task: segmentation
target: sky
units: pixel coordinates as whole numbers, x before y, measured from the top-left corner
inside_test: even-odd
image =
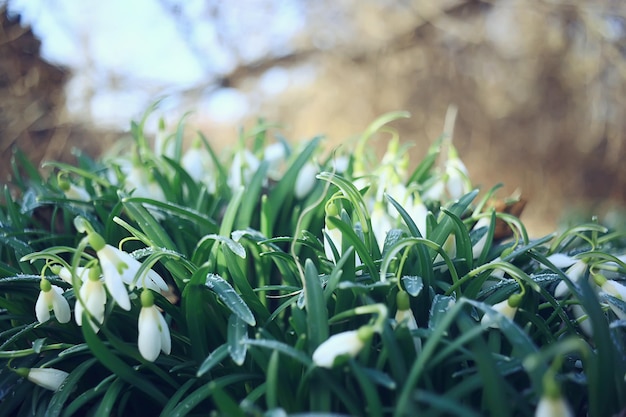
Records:
[[[267,56],[288,54],[293,47],[293,41],[305,25],[305,15],[298,0],[271,1],[267,0],[247,0],[232,2],[201,0],[174,1],[167,0],[8,0],[9,11],[21,15],[23,23],[29,25],[40,40],[42,57],[52,63],[69,68],[74,74],[66,88],[68,110],[71,116],[90,119],[103,127],[128,128],[128,119],[138,117],[155,99],[167,96],[162,106],[181,109],[180,92],[201,86],[206,88],[207,94],[200,94],[195,110],[221,122],[228,123],[240,119],[245,113],[255,111],[254,104],[246,94],[232,88],[216,89],[211,82],[242,64],[253,62]],[[286,88],[295,76],[280,68],[273,68],[260,77],[257,90],[262,95],[278,94]]]

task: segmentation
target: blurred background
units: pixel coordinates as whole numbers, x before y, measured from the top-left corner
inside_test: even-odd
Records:
[[[284,136],[297,142],[324,133],[330,148],[357,134],[379,115],[392,110],[408,110],[413,117],[393,123],[410,148],[415,165],[442,131],[446,110],[451,104],[459,107],[453,139],[475,183],[487,189],[501,181],[506,185],[502,197],[519,189],[528,203],[522,217],[534,236],[552,231],[560,222],[596,214],[611,222],[625,223],[620,213],[626,202],[626,4],[621,0],[240,0],[236,1],[200,0],[0,0],[0,181],[9,180],[11,148],[19,146],[34,159],[72,160],[72,147],[97,156],[126,135],[130,120],[138,118],[156,99],[164,98],[157,112],[172,128],[183,114],[192,110],[188,131],[201,130],[218,146],[232,146],[240,127],[251,127],[258,116],[281,124]],[[156,117],[148,128],[156,131]]]

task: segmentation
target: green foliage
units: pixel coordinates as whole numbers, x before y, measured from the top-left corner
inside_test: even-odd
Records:
[[[493,211],[487,203],[495,188],[480,200],[449,141],[437,141],[414,171],[409,172],[407,156],[388,124],[406,113],[391,113],[374,122],[345,155],[348,145],[325,156],[320,137],[293,148],[281,141],[271,142],[273,128],[263,123],[240,138],[239,147],[221,158],[201,135],[194,146],[183,153],[183,122],[170,137],[161,130],[162,144],[151,149],[142,129],[146,119],[132,125],[136,145],[127,155],[96,161],[80,156],[78,166],[49,162],[53,173],[46,179],[20,154],[16,154],[15,180],[5,188],[0,220],[0,416],[161,415],[356,415],[380,416],[447,415],[533,416],[540,398],[557,391],[577,415],[609,416],[626,409],[626,289],[622,284],[626,273],[624,234],[593,222],[533,240],[517,217]],[[60,324],[52,307],[52,319],[40,321],[38,298],[54,293],[72,308],[72,320]],[[15,372],[19,368],[61,370],[68,374],[55,389],[47,389]],[[392,132],[388,151],[380,162],[367,148],[379,131]],[[111,277],[117,270],[130,297],[129,311],[114,302]],[[154,361],[138,349],[146,329],[155,329],[148,339],[162,348]],[[152,328],[148,318],[141,291],[152,291],[160,325]],[[106,258],[94,244],[94,235],[127,254]],[[106,298],[101,318],[93,294],[88,285],[103,289]],[[511,237],[496,239],[493,232],[498,223],[509,225]],[[54,286],[49,294],[39,288],[43,276]],[[82,307],[82,325],[76,324],[76,306]],[[93,279],[80,268],[96,271]]]

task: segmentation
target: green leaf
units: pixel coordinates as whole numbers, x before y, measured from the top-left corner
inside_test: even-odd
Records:
[[[227,342],[228,346],[228,352],[234,362],[239,366],[243,365],[246,357],[247,347],[246,341],[248,337],[247,332],[247,323],[237,315],[234,314],[229,317],[228,324]]]
[[[134,369],[127,364],[112,352],[105,345],[94,332],[91,326],[87,325],[81,327],[85,340],[96,358],[107,368],[132,386],[145,393],[161,405],[167,404],[167,396],[164,394],[155,386]],[[89,318],[87,312],[83,312],[83,319],[84,323],[89,323]]]
[[[93,358],[82,363],[73,369],[59,389],[53,396],[48,404],[46,416],[53,417],[59,416],[63,411],[66,403],[68,399],[80,382],[83,376],[97,361],[97,359]]]
[[[304,293],[307,312],[307,335],[309,342],[309,347],[312,351],[323,342],[328,339],[328,313],[322,287],[321,281],[316,268],[311,259],[306,259],[305,263],[304,274],[305,283]]]
[[[422,290],[424,286],[422,278],[418,276],[403,276],[402,279],[403,286],[407,293],[413,297],[417,297]]]
[[[106,392],[95,413],[95,415],[100,416],[110,416],[113,412],[114,407],[118,404],[120,395],[124,394],[124,389],[127,388],[125,381],[121,379],[117,378],[107,387]]]
[[[267,221],[270,228],[274,230],[279,215],[283,215],[283,208],[285,200],[292,195],[298,175],[303,166],[310,160],[313,154],[318,147],[322,137],[319,136],[312,139],[299,154],[283,175],[280,181],[271,191],[267,200],[267,207],[272,209],[267,211],[268,217]]]
[[[196,374],[197,378],[202,376],[208,372],[223,360],[229,355],[229,342],[220,346],[211,352],[202,363],[198,369]]]
[[[259,167],[249,183],[246,184],[246,191],[241,203],[234,227],[238,229],[243,229],[252,225],[261,200],[261,193],[263,189],[263,185],[267,178],[267,172],[269,168],[269,163],[266,161],[262,161]]]
[[[218,275],[211,273],[207,273],[205,285],[219,297],[226,306],[228,308],[241,319],[251,326],[256,326],[256,320],[254,316],[247,305],[239,295],[235,291],[230,284]]]
[[[455,297],[449,296],[445,296],[440,294],[436,294],[433,300],[429,314],[428,329],[434,329],[439,327],[443,318],[447,315],[449,310],[455,305],[456,301]]]
[[[251,382],[258,378],[258,376],[254,374],[234,374],[218,378],[200,387],[186,396],[184,400],[179,403],[171,412],[167,417],[181,417],[185,416],[191,412],[203,401],[216,393],[217,389],[233,384],[241,382]]]
[[[275,350],[280,352],[294,359],[295,359],[306,367],[309,367],[313,365],[312,359],[301,351],[296,349],[290,345],[285,343],[274,340],[262,339],[248,339],[244,342],[249,345],[256,346],[271,350]]]

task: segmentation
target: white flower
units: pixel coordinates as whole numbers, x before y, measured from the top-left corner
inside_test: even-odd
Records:
[[[67,372],[52,368],[18,368],[14,371],[21,376],[26,378],[30,381],[42,387],[53,391],[57,391],[69,375]]]
[[[71,271],[65,267],[58,267],[57,265],[58,269],[52,269],[62,280],[70,284],[73,284]],[[88,278],[89,268],[81,267],[76,267],[76,274],[80,279],[81,282],[83,282]]]
[[[50,310],[54,311],[56,319],[61,323],[65,323],[69,322],[71,315],[69,304],[67,300],[62,296],[63,290],[59,287],[51,284],[47,279],[42,278],[40,285],[40,292],[35,307],[35,311],[37,319],[40,323],[44,323],[50,319]]]
[[[138,323],[138,349],[143,358],[151,362],[155,361],[161,351],[168,355],[171,351],[171,339],[168,325],[156,306],[154,305],[153,296],[150,290],[144,290],[141,296],[142,308],[140,312]]]
[[[606,280],[601,286],[602,291],[614,297],[626,302],[626,286],[623,285],[613,280]],[[626,313],[612,303],[608,303],[611,309],[620,320],[626,320]]]
[[[492,306],[492,307],[498,314],[502,315],[511,320],[513,320],[516,313],[518,309],[518,306],[510,306],[509,299],[505,299],[505,300],[498,303]],[[492,318],[489,314],[485,314],[481,320],[481,325],[492,328],[500,328],[496,318]]]
[[[440,178],[430,185],[430,186],[422,195],[422,199],[428,201],[437,201],[441,202],[444,201],[445,193],[445,184],[442,178]]]
[[[87,202],[91,200],[90,194],[83,188],[75,185],[71,183],[67,183],[67,188],[63,188],[63,190],[65,197],[72,200],[83,201]]]
[[[159,201],[166,201],[165,195],[161,187],[147,171],[147,167],[141,166],[133,165],[129,172],[125,172],[125,189],[130,192],[132,191],[133,196],[138,197],[147,198]]]
[[[332,368],[337,358],[344,356],[355,357],[361,350],[364,346],[365,342],[373,335],[373,329],[367,325],[357,330],[347,331],[336,334],[331,337],[317,347],[312,356],[314,362],[318,367]]]
[[[287,156],[287,148],[285,144],[280,142],[276,142],[269,145],[265,147],[264,152],[263,159],[269,163],[268,172],[268,176],[273,179],[278,180],[281,176],[281,166],[284,162]]]
[[[447,178],[446,187],[449,195],[452,200],[456,200],[471,191],[472,188],[468,172],[465,166],[458,156],[455,150],[451,146],[450,151],[450,157],[446,164],[446,172]]]
[[[238,190],[242,185],[247,185],[260,166],[260,162],[251,152],[246,149],[243,149],[236,153],[233,159],[228,178],[228,184],[232,190]]]
[[[370,216],[372,226],[372,230],[377,241],[379,247],[382,252],[385,240],[388,233],[392,228],[392,223],[389,214],[385,211],[383,203],[376,202]]]
[[[487,242],[488,229],[480,239],[476,242],[472,248],[473,258],[476,259],[480,256]],[[483,228],[488,228],[491,223],[491,217],[481,217],[476,223],[473,227],[473,230],[477,231]]]
[[[137,276],[141,263],[125,252],[105,243],[101,236],[92,231],[89,235],[89,241],[91,245],[95,250],[99,259],[106,287],[114,300],[125,310],[130,310],[130,299],[125,284],[129,285],[133,284],[140,288],[144,287],[152,289],[158,292],[168,290],[167,285],[161,277],[155,272],[151,270],[146,271],[144,275],[140,277]]]
[[[333,169],[337,174],[341,174],[345,172],[349,167],[350,162],[350,158],[346,156],[336,156],[333,160]]]
[[[588,317],[587,313],[583,307],[579,304],[575,304],[571,306],[572,314],[578,323],[579,326],[584,333],[589,336],[593,336],[593,329],[591,321]]]
[[[583,277],[587,269],[587,264],[583,260],[579,260],[574,263],[565,271],[565,275],[575,284]],[[554,294],[556,298],[560,298],[564,297],[569,294],[569,288],[565,281],[561,281],[555,288]]]
[[[561,253],[556,253],[547,257],[547,260],[551,262],[555,266],[560,269],[568,268],[578,261],[574,258],[569,256]]]
[[[99,278],[100,273],[99,268],[91,268],[88,279],[84,281],[79,291],[80,298],[82,302],[77,301],[75,308],[75,317],[76,323],[80,326],[82,326],[82,313],[85,308],[93,318],[101,325],[104,321],[104,316],[106,301],[106,292],[104,286]],[[96,326],[93,322],[89,322],[95,332],[98,332],[100,326]]]
[[[314,187],[316,182],[316,178],[315,177],[318,171],[318,170],[315,164],[309,162],[304,165],[300,170],[296,178],[296,181],[294,187],[294,194],[297,199],[302,199],[308,196],[311,191]]]
[[[574,415],[571,409],[565,400],[562,396],[554,397],[546,395],[543,395],[540,400],[537,406],[535,413],[535,417],[573,417]]]
[[[216,180],[213,174],[213,162],[209,154],[205,149],[201,148],[200,144],[193,144],[195,145],[186,151],[181,160],[181,165],[189,175],[195,182],[200,182],[206,185],[207,189],[210,193],[214,193],[216,189]]]
[[[418,329],[418,325],[414,315],[411,309],[402,309],[398,308],[395,316],[396,326],[406,326],[409,331]],[[420,353],[422,349],[422,343],[421,338],[413,335],[413,342],[416,353]]]
[[[422,237],[426,237],[427,228],[426,226],[428,211],[427,207],[423,203],[418,197],[416,197],[408,201],[404,207],[407,212],[408,213],[418,229]]]
[[[324,229],[324,247],[326,258],[334,263],[335,263],[339,260],[335,258],[330,241],[332,243],[340,256],[341,255],[342,247],[342,233],[338,228],[325,226]]]
[[[626,286],[625,286],[618,282],[613,280],[606,280],[601,286],[601,290],[612,296],[620,299],[626,302]]]

